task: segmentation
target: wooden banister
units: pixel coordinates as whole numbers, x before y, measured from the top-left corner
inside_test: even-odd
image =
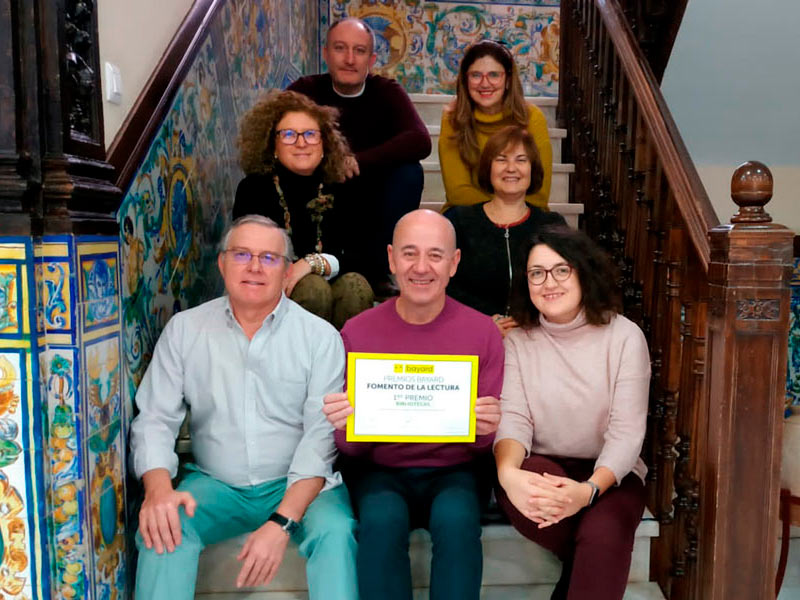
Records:
[[[122,125],[107,151],[108,162],[116,168],[116,186],[125,192],[166,114],[177,91],[204,40],[213,17],[223,4],[224,0],[195,0]]]
[[[651,544],[651,573],[669,599],[774,598],[774,559],[777,519],[781,431],[787,345],[792,231],[773,223],[763,207],[771,196],[772,181],[766,166],[749,162],[733,175],[732,196],[741,209],[729,224],[720,224],[664,100],[655,77],[618,0],[562,0],[560,119],[569,129],[568,159],[576,164],[573,193],[585,206],[585,229],[608,250],[620,272],[626,314],[639,322],[649,339],[653,372],[645,458],[649,466],[648,505],[661,524],[661,536]]]

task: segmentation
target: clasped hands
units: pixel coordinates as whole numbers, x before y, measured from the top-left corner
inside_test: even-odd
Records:
[[[568,478],[545,473],[541,474],[520,469],[509,467],[498,473],[499,481],[510,501],[519,512],[542,528],[548,527],[574,515],[588,504],[593,490],[589,484]]]
[[[139,516],[140,530],[145,546],[149,549],[154,548],[159,555],[166,551],[172,553],[182,542],[179,507],[183,506],[188,518],[193,518],[197,504],[191,493],[174,490],[169,484],[147,491]],[[277,573],[284,556],[289,540],[288,534],[275,522],[267,522],[249,535],[237,558],[243,564],[235,582],[238,588],[267,585]]]
[[[499,400],[491,396],[478,397],[475,402],[476,430],[477,435],[485,435],[497,431],[501,415]],[[345,430],[348,416],[355,411],[350,403],[346,392],[327,394],[324,398],[323,411],[331,425],[338,430]]]

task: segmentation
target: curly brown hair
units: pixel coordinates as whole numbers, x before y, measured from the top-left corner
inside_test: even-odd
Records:
[[[468,68],[479,59],[488,56],[501,64],[506,74],[506,88],[503,98],[502,110],[508,113],[513,124],[523,127],[527,126],[529,111],[524,95],[518,68],[510,51],[506,46],[497,42],[485,39],[475,43],[466,50],[459,67],[455,106],[449,117],[461,159],[471,168],[476,168],[480,155],[480,148],[477,140],[476,123],[473,112],[476,106],[469,94],[468,81]]]
[[[342,182],[345,178],[345,159],[352,154],[345,138],[338,128],[339,111],[335,107],[319,106],[303,94],[291,91],[273,90],[255,104],[241,119],[237,144],[239,151],[239,165],[246,175],[271,173],[275,166],[276,126],[287,112],[300,112],[308,115],[318,122],[321,130],[324,156],[322,162],[323,178],[326,183]]]

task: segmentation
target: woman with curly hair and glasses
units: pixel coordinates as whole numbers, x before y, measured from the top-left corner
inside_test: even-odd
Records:
[[[259,214],[269,217],[288,231],[296,253],[286,281],[285,293],[303,307],[341,328],[347,319],[372,306],[374,297],[371,287],[362,275],[349,271],[357,259],[348,249],[348,207],[345,198],[335,197],[335,184],[344,181],[347,159],[351,154],[346,141],[337,128],[338,111],[334,108],[319,106],[302,94],[290,91],[274,91],[257,103],[241,120],[238,142],[241,168],[247,176],[238,184],[233,211],[233,219],[249,214]]]
[[[552,227],[533,235],[523,247],[523,262],[513,285],[511,313],[519,326],[505,337],[506,357],[501,404],[502,415],[494,446],[499,482],[497,500],[521,534],[555,553],[564,565],[552,599],[622,599],[629,572],[635,532],[644,511],[646,467],[639,456],[645,433],[651,365],[646,340],[640,328],[619,313],[614,272],[605,256],[585,234],[562,227]]]
[[[478,182],[478,165],[482,149],[490,137],[505,127],[513,125],[527,129],[534,140],[543,169],[542,185],[536,190],[526,195],[526,203],[546,209],[550,193],[552,173],[552,149],[545,117],[537,106],[526,104],[517,66],[510,51],[505,45],[489,40],[482,40],[468,47],[460,64],[455,99],[442,113],[438,152],[446,195],[445,209],[453,205],[471,205],[490,200],[491,194],[486,192]]]

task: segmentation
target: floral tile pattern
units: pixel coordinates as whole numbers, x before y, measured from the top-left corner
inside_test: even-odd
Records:
[[[458,2],[440,1],[420,3],[414,0],[392,1],[320,0],[320,13],[326,15],[325,26],[348,16],[361,17],[375,30],[378,58],[374,72],[397,79],[410,93],[454,93],[459,63],[466,47],[471,43],[487,38],[503,42],[512,52],[519,68],[524,90],[527,95],[558,96],[559,42],[559,2],[550,0],[526,2]],[[320,39],[325,35],[321,30]]]
[[[18,267],[14,264],[0,264],[0,334],[7,334],[11,335],[19,333],[19,321],[17,309],[19,305],[21,292],[19,286]]]
[[[790,413],[790,406],[800,406],[800,258],[794,258],[794,267],[791,284],[790,319],[789,325],[787,378],[786,391],[787,417]]]
[[[36,342],[30,334],[35,328],[35,287],[33,246],[30,238],[0,237],[0,597],[16,600],[41,599],[49,598],[47,567],[41,563],[47,560],[46,544],[45,481],[43,462],[40,388],[37,381],[38,361]]]
[[[52,577],[54,591],[58,598],[85,598],[89,588],[87,567],[88,559],[85,519],[86,504],[82,455],[80,442],[83,438],[78,397],[79,372],[74,348],[49,348],[40,361],[46,374],[46,386],[49,424],[48,449],[50,468],[51,515],[55,552]]]
[[[42,298],[42,314],[44,321],[42,325],[46,330],[57,331],[70,331],[73,325],[71,315],[72,311],[70,289],[70,278],[71,268],[68,262],[49,261],[37,263],[37,279],[42,282],[42,288],[40,294]]]
[[[216,245],[229,221],[237,182],[242,176],[237,166],[236,141],[238,120],[265,90],[285,86],[300,74],[317,71],[317,1],[305,0],[289,3],[274,0],[230,0],[223,5],[152,144],[123,199],[117,217],[120,225],[122,314],[125,396],[132,399],[152,354],[158,336],[172,314],[221,294],[222,287],[216,266]]]

